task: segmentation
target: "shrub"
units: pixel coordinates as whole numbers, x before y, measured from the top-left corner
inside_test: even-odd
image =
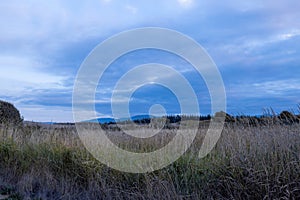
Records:
[[[215,119],[220,118],[226,117],[225,118],[225,122],[235,122],[235,118],[230,115],[227,113],[223,111],[219,111],[221,112],[216,112],[214,116]]]
[[[278,116],[281,121],[286,124],[290,124],[295,122],[299,122],[299,118],[298,120],[297,117],[293,114],[290,112],[286,111],[282,111],[279,116]]]
[[[0,99],[0,125],[1,123],[18,124],[20,123],[24,120],[21,117],[20,112],[16,109],[14,105],[8,102],[2,101]]]

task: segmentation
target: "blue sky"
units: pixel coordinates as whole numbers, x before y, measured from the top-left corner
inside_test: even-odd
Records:
[[[276,1],[264,0],[240,1],[236,0],[212,1],[180,0],[150,1],[93,0],[83,1],[12,1],[0,2],[0,37],[0,99],[14,103],[26,120],[43,121],[72,121],[72,93],[74,81],[77,71],[84,59],[94,47],[110,36],[129,29],[152,26],[174,29],[193,38],[205,48],[220,70],[225,86],[227,97],[227,112],[233,114],[262,114],[262,109],[271,107],[276,111],[296,109],[300,101],[300,2],[296,0],[280,0]],[[111,90],[123,71],[133,66],[150,62],[156,62],[169,65],[180,71],[191,83],[197,94],[200,106],[200,113],[209,114],[210,110],[209,94],[201,76],[197,75],[188,64],[176,57],[165,52],[146,50],[139,52],[131,53],[117,60],[106,73],[99,85],[96,96],[98,115],[104,117],[111,115],[110,106]],[[178,103],[172,94],[168,89],[155,85],[148,85],[137,90],[133,95],[130,109],[133,115],[147,112],[153,103],[161,103],[169,113],[179,113]],[[120,66],[125,66],[120,70]]]

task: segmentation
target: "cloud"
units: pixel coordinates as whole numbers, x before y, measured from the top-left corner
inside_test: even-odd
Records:
[[[139,9],[131,5],[126,5],[125,8],[133,14],[136,14],[138,10]]]
[[[296,79],[274,79],[276,80],[272,80],[253,82],[248,82],[231,84],[227,87],[227,91],[228,97],[231,99],[242,98],[252,98],[275,97],[279,98],[283,97],[292,99],[296,102],[294,103],[297,104],[299,93],[300,95],[300,80]]]
[[[267,94],[278,95],[283,95],[283,96],[288,92],[294,92],[294,94],[300,93],[300,80],[294,79],[290,79],[286,80],[278,80],[268,81],[257,83],[252,84],[254,87],[254,89],[261,90],[262,92],[266,92]]]
[[[243,96],[247,98],[260,98],[266,96],[278,97],[286,95],[294,99],[295,94],[299,94],[298,88],[299,84],[296,77],[299,71],[300,21],[295,19],[300,18],[299,6],[300,2],[291,0],[286,1],[280,0],[275,2],[270,0],[262,1],[258,0],[250,1],[227,0],[221,1],[168,0],[155,2],[149,1],[132,1],[128,2],[113,0],[94,0],[70,2],[57,0],[40,2],[30,0],[23,2],[13,0],[0,3],[0,26],[2,27],[0,41],[0,97],[14,102],[24,110],[27,118],[37,119],[37,114],[41,111],[41,118],[46,120],[46,112],[53,113],[53,121],[61,121],[60,115],[69,120],[73,79],[80,64],[92,48],[108,37],[120,31],[143,26],[160,26],[175,29],[184,33],[193,38],[205,47],[225,75],[226,87],[230,89],[231,100],[236,101]],[[145,56],[129,58],[129,62],[123,62],[124,66],[133,66],[147,62],[156,62],[173,66],[182,74],[189,74],[193,72],[186,63],[176,60],[172,62],[170,57],[164,54],[154,59],[147,60]],[[111,83],[119,78],[119,72],[127,71],[120,66],[114,70],[108,71],[105,82],[98,92],[97,103],[106,104],[110,101]],[[148,76],[149,81],[156,81],[154,77]],[[241,86],[233,85],[241,81]],[[56,120],[55,112],[59,113]],[[197,81],[192,81],[195,87]],[[154,56],[146,53],[147,56]],[[63,110],[66,114],[60,113]]]
[[[105,3],[109,3],[113,0],[100,0]]]
[[[194,2],[193,0],[177,0],[180,5],[185,8],[188,8],[192,6]]]
[[[288,110],[293,109],[297,110],[297,105],[299,105],[300,85],[300,81],[297,79],[278,79],[274,78],[274,80],[260,81],[253,82],[253,80],[246,82],[227,85],[228,111],[234,114],[262,114],[264,108],[271,108],[279,113],[283,110]]]
[[[135,27],[140,24],[144,23],[153,19],[156,23],[165,18],[178,16],[178,8],[162,2],[158,3],[148,2],[135,2],[130,4],[120,1],[105,0],[99,1],[100,0],[79,1],[71,3],[54,0],[50,2],[38,2],[29,0],[25,2],[13,1],[0,3],[0,18],[1,16],[0,26],[6,28],[1,31],[0,42],[12,42],[18,40],[24,43],[25,41],[36,44],[42,42],[50,41],[51,45],[57,45],[64,44],[71,41],[73,42],[92,37],[106,36],[112,33],[116,33],[129,27]],[[191,4],[191,0],[180,1],[180,3],[187,6]],[[127,13],[138,14],[138,16],[133,16]],[[152,10],[155,10],[155,14],[153,14]]]
[[[19,96],[24,94],[30,92],[31,89],[37,90],[48,89],[46,90],[55,89],[59,90],[62,89],[67,89],[63,82],[70,77],[66,77],[51,73],[44,63],[33,60],[29,58],[25,58],[12,56],[0,56],[0,65],[1,69],[0,78],[0,92],[3,94],[15,96]]]
[[[30,105],[22,105],[16,104],[17,107],[20,111],[21,115],[26,119],[23,120],[42,122],[73,122],[73,115],[71,107],[55,106],[50,106]]]
[[[55,71],[59,70],[50,67],[45,63],[39,61],[29,57],[16,56],[12,55],[0,55],[0,67],[1,71],[0,76],[0,98],[15,104],[25,118],[26,120],[43,121],[70,121],[70,107],[71,103],[70,99],[72,87],[69,84],[69,76],[58,75]]]
[[[287,30],[279,31],[267,36],[263,37],[257,37],[256,39],[252,39],[248,40],[241,44],[240,45],[241,48],[247,49],[251,49],[255,50],[257,48],[261,48],[267,45],[268,45],[281,42],[287,40],[291,40],[295,37],[300,36],[300,29],[293,29],[291,30]]]
[[[265,68],[266,67],[271,67],[275,65],[277,66],[281,64],[282,66],[287,65],[292,65],[298,61],[299,55],[300,33],[300,29],[294,28],[292,27],[288,29],[278,30],[270,30],[266,28],[250,34],[246,32],[235,36],[223,36],[224,40],[211,46],[209,52],[215,56],[218,65],[231,67],[238,64],[242,67],[257,67],[263,64]]]

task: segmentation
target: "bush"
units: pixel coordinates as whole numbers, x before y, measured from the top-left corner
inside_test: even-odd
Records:
[[[279,116],[278,116],[281,121],[286,124],[297,123],[299,123],[299,119],[293,114],[290,112],[286,111],[282,111]]]
[[[0,124],[6,123],[13,124],[18,124],[22,122],[24,120],[21,117],[20,112],[15,108],[13,104],[3,101],[0,100]]]
[[[235,118],[227,113],[223,111],[218,111],[220,112],[216,112],[214,116],[215,119],[219,118],[223,118],[224,117],[225,118],[225,122],[235,122]]]

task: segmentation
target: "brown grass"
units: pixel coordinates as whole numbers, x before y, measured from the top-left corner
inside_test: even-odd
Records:
[[[109,168],[97,161],[86,151],[78,137],[75,127],[69,126],[44,126],[32,125],[16,127],[1,126],[0,131],[0,196],[9,196],[13,199],[281,199],[300,199],[300,125],[296,123],[289,125],[274,123],[263,125],[250,126],[245,123],[227,124],[217,145],[209,155],[201,160],[196,156],[206,131],[205,125],[200,129],[196,139],[189,151],[174,163],[163,169],[148,174],[133,174],[120,172]],[[175,130],[164,129],[160,135],[147,140],[133,139],[116,130],[108,130],[111,140],[123,148],[131,150],[144,152],[159,148],[172,139]]]

